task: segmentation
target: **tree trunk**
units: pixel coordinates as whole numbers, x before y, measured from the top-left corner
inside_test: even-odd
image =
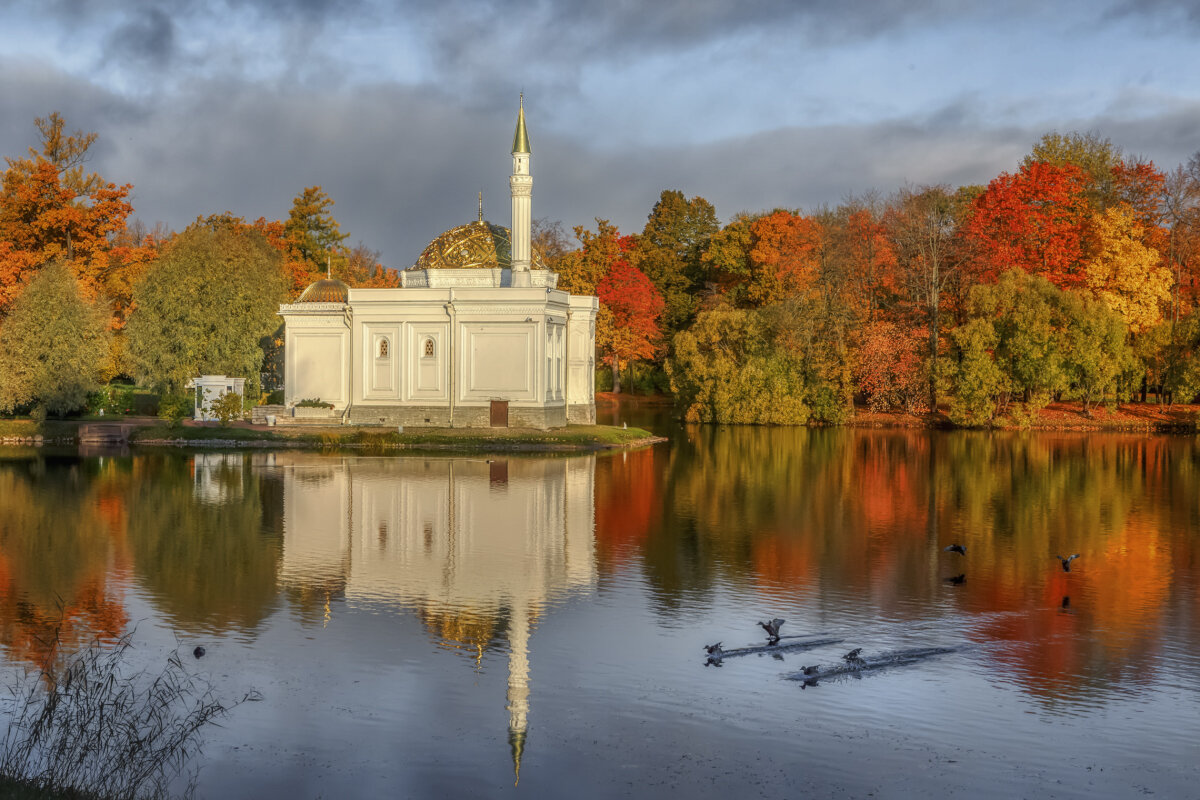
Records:
[[[611,361],[613,385],[613,392],[617,394],[621,393],[621,387],[619,361],[614,354]]]

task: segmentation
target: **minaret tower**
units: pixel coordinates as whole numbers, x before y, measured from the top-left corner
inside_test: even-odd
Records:
[[[511,239],[512,287],[530,287],[531,241],[531,199],[533,178],[530,173],[530,146],[524,117],[522,92],[519,113],[512,148],[513,167],[510,182],[512,204],[511,223]]]

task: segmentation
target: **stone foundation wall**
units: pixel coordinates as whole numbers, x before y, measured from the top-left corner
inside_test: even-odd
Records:
[[[449,408],[444,406],[426,407],[356,405],[351,408],[349,419],[350,424],[422,427],[451,427]],[[539,408],[522,408],[509,406],[509,426],[542,429],[564,427],[567,423],[567,411],[565,407]],[[453,428],[490,428],[490,406],[457,406],[454,410]]]
[[[580,425],[592,425],[596,424],[596,411],[594,403],[590,404],[578,404],[569,406],[567,410],[567,420],[569,424]]]

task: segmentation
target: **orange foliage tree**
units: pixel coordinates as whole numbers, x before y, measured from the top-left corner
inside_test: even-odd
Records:
[[[1086,194],[1086,177],[1084,171],[1070,163],[1058,166],[1030,161],[1014,174],[1005,173],[994,179],[975,201],[964,231],[975,249],[980,277],[990,281],[1009,268],[1018,267],[1029,273],[1044,276],[1060,288],[1080,287],[1085,281],[1082,265],[1090,215]]]
[[[783,210],[778,210],[754,221],[751,226],[751,233],[754,243],[749,253],[750,273],[748,296],[754,303],[762,305],[778,301],[807,289],[814,282],[817,272],[817,250],[821,242],[820,225],[813,219]]]

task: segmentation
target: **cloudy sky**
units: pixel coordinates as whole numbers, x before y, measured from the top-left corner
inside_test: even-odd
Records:
[[[1094,0],[1090,2],[907,0],[841,3],[819,0],[462,0],[412,3],[360,0],[7,0],[0,9],[0,155],[19,156],[37,140],[33,119],[58,109],[70,127],[100,133],[91,167],[116,183],[132,183],[137,217],[181,229],[195,217],[228,210],[251,219],[284,217],[298,191],[318,183],[336,200],[335,215],[352,239],[380,251],[387,266],[407,267],[436,233],[473,219],[479,190],[489,219],[507,226],[509,157],[518,96],[524,90],[533,155],[534,215],[572,226],[607,217],[626,232],[638,231],[663,188],[709,198],[724,222],[738,211],[831,204],[872,189],[887,194],[904,184],[983,183],[1015,164],[1046,131],[1090,131],[1170,170],[1200,148],[1200,4],[1194,0]]]

